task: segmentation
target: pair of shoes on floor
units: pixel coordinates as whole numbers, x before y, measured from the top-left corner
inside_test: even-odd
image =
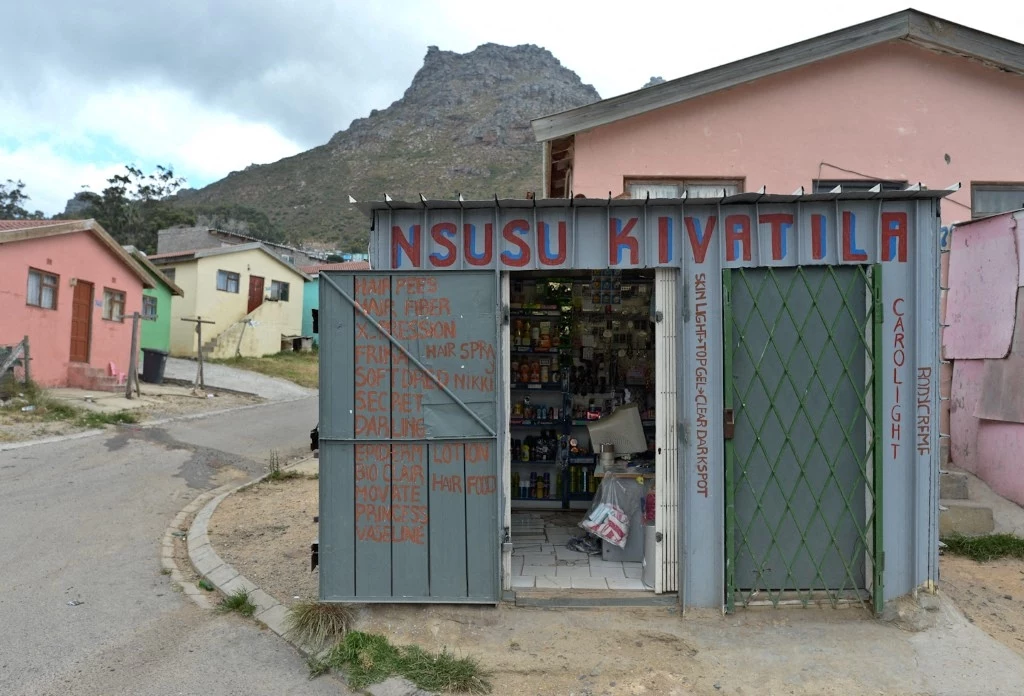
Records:
[[[601,552],[601,548],[600,541],[592,535],[588,534],[578,537],[574,537],[567,542],[566,546],[569,550],[590,555],[595,555]]]

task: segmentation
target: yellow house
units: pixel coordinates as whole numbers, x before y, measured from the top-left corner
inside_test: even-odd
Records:
[[[198,343],[195,323],[182,320],[199,318],[213,323],[202,326],[203,352],[205,357],[261,356],[280,352],[283,339],[301,336],[304,286],[311,278],[273,254],[257,242],[249,244],[151,255],[147,258],[185,292],[184,297],[176,297],[171,303],[170,355],[186,357],[195,356]]]

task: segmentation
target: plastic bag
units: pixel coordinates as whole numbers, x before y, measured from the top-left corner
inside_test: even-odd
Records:
[[[626,511],[626,488],[621,481],[614,477],[604,477],[586,517],[579,523],[580,527],[601,539],[621,548],[625,547],[629,532],[630,519]]]

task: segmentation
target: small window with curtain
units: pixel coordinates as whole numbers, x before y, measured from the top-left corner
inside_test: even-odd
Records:
[[[218,270],[217,275],[217,289],[220,291],[235,293],[239,293],[239,274],[223,270]]]
[[[270,294],[272,300],[281,301],[289,301],[289,283],[280,281],[271,281],[271,290]]]
[[[58,292],[59,276],[30,268],[28,275],[28,281],[26,301],[28,305],[46,309],[56,309]]]
[[[735,195],[742,192],[743,182],[739,180],[723,179],[698,180],[679,178],[670,179],[632,180],[626,179],[626,192],[630,198],[642,199],[648,197],[653,199],[660,198],[680,198],[684,195],[691,198],[714,198]]]
[[[166,278],[171,282],[175,282],[175,268],[166,268],[160,270]]]
[[[104,288],[103,315],[103,319],[118,322],[123,322],[125,303],[125,293],[114,289]]]
[[[157,298],[148,295],[144,295],[142,305],[142,319],[153,321],[157,320],[157,310],[158,302]]]
[[[972,183],[971,190],[971,204],[972,218],[979,218],[1017,210],[1024,208],[1024,183]]]

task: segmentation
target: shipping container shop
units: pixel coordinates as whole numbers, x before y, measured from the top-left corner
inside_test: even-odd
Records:
[[[676,602],[685,607],[733,608],[755,604],[856,603],[873,609],[937,580],[939,201],[948,191],[909,190],[772,195],[763,192],[699,199],[582,199],[385,202],[362,204],[371,219],[370,271],[320,273],[320,596],[323,601],[485,603],[559,593],[604,591],[609,603]]]

